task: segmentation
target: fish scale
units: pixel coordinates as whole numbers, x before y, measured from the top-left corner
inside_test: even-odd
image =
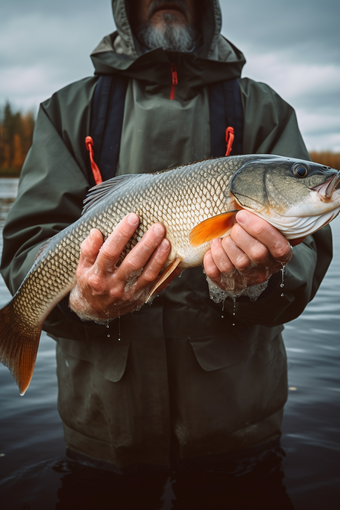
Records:
[[[100,229],[105,241],[121,220],[129,213],[136,213],[140,218],[139,226],[121,254],[118,265],[154,223],[158,222],[164,225],[172,248],[163,268],[163,272],[150,291],[151,295],[176,267],[192,267],[200,265],[212,239],[225,236],[234,223],[237,210],[244,208],[267,220],[278,229],[289,239],[297,238],[308,235],[333,219],[340,210],[339,172],[314,163],[271,155],[248,155],[207,160],[158,173],[121,176],[102,183],[92,189],[84,204],[84,210],[80,219],[52,238],[44,247],[11,302],[0,311],[0,361],[9,368],[18,384],[21,394],[26,391],[32,376],[43,322],[49,313],[76,283],[76,272],[82,243],[93,228]]]

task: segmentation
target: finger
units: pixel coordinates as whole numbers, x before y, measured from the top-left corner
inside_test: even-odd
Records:
[[[242,227],[236,223],[230,232],[230,238],[241,251],[242,249],[242,254],[245,254],[249,260],[248,259],[248,263],[243,257],[245,255],[241,255],[241,267],[243,262],[247,265],[250,260],[252,266],[256,266],[267,265],[272,263],[272,258],[268,249],[265,245],[253,237]]]
[[[117,277],[123,280],[129,278],[131,274],[144,268],[147,263],[155,251],[162,242],[165,235],[165,229],[163,225],[159,224],[155,224],[146,232],[142,238],[124,259],[117,272]]]
[[[167,258],[171,248],[170,243],[167,239],[163,239],[163,240],[156,250],[154,252],[146,265],[140,278],[139,279],[139,284],[142,286],[148,285],[155,280],[158,276]]]
[[[132,213],[126,216],[117,226],[107,239],[101,249],[96,261],[97,268],[97,272],[102,274],[111,273],[127,243],[131,238],[135,232],[139,223],[139,219],[137,215]]]
[[[209,250],[205,255],[203,261],[204,269],[206,273],[207,276],[212,280],[218,280],[220,277],[220,272],[214,261],[213,257],[212,256],[211,250]]]
[[[89,235],[83,242],[81,246],[80,256],[78,265],[86,268],[91,267],[95,262],[97,258],[100,249],[103,244],[103,237],[101,233],[98,229],[92,229]]]
[[[279,262],[286,263],[290,260],[292,253],[291,246],[287,240],[277,229],[261,218],[244,210],[237,213],[236,218],[237,222],[253,237],[259,241],[267,247],[272,257]]]
[[[222,248],[228,257],[230,264],[229,272],[235,268],[240,272],[246,271],[251,266],[251,262],[248,256],[234,241],[230,236],[228,236],[222,239]]]
[[[211,254],[214,262],[216,266],[221,273],[227,273],[234,270],[233,265],[228,253],[223,247],[229,245],[228,238],[230,242],[230,240],[227,235],[227,237],[223,239],[223,244],[221,239],[217,238],[212,241],[211,246]]]

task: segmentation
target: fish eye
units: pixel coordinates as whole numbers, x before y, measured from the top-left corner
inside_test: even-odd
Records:
[[[295,166],[293,170],[296,176],[303,178],[307,176],[308,174],[308,169],[305,165],[299,164]]]

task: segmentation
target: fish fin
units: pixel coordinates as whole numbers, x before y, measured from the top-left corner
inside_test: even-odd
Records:
[[[182,257],[177,257],[174,261],[170,263],[164,271],[159,277],[155,284],[153,286],[147,298],[146,303],[150,300],[150,298],[154,295],[156,291],[166,280],[173,272],[183,259]]]
[[[12,374],[19,388],[20,394],[24,395],[30,383],[33,373],[40,339],[41,329],[32,331],[27,331],[27,325],[25,326],[20,317],[17,316],[13,304],[13,300],[0,311],[0,362],[7,366]]]
[[[189,236],[190,244],[194,247],[200,246],[202,244],[209,241],[222,236],[235,224],[236,220],[235,218],[238,210],[231,210],[233,211],[226,212],[210,218],[200,223],[192,229]]]
[[[106,197],[131,180],[141,177],[146,174],[126,174],[128,175],[117,176],[101,183],[91,188],[88,193],[83,203],[82,215],[87,212],[100,202],[101,200],[106,198]]]

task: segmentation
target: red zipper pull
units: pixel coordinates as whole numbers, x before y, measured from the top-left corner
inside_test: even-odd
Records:
[[[175,96],[175,87],[178,83],[178,81],[177,68],[175,64],[172,64],[171,69],[172,77],[172,81],[170,95],[170,99],[173,100],[174,100]]]

